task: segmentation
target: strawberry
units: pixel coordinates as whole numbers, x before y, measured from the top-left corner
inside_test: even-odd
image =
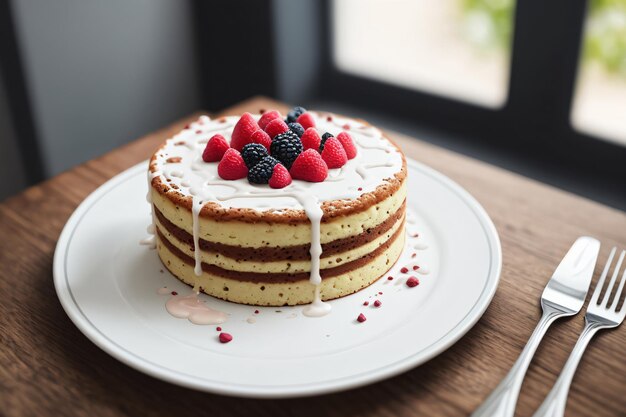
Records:
[[[241,155],[237,150],[230,148],[225,153],[222,159],[218,165],[218,174],[222,179],[229,180],[235,180],[245,178],[248,173],[248,169]]]
[[[261,117],[258,122],[259,127],[264,130],[269,122],[275,119],[282,119],[282,117],[280,113],[276,110],[270,110],[272,111],[265,112]]]
[[[268,151],[269,153],[271,143],[271,139],[269,135],[267,133],[260,129],[259,129],[253,133],[250,138],[251,142],[263,145]]]
[[[279,134],[283,133],[289,130],[289,128],[285,122],[281,119],[274,119],[267,124],[265,128],[265,132],[272,138]]]
[[[270,187],[278,189],[283,188],[292,183],[292,178],[288,170],[281,164],[275,165],[271,176],[268,183]]]
[[[259,127],[257,123],[251,114],[246,112],[241,117],[235,126],[232,133],[231,142],[231,147],[239,151],[243,148],[243,146],[251,142],[250,137]]]
[[[309,129],[307,128],[315,127],[315,122],[313,117],[311,113],[306,112],[306,113],[301,114],[297,119],[297,123],[300,123],[304,129]]]
[[[318,150],[320,146],[321,138],[319,134],[315,128],[308,128],[302,136],[301,140],[304,150],[311,149]]]
[[[215,135],[211,137],[206,146],[204,150],[202,155],[202,159],[206,162],[216,162],[221,160],[224,154],[229,148],[229,144],[223,136],[219,134],[215,134]]]
[[[336,168],[340,168],[347,163],[348,158],[345,151],[343,147],[337,138],[333,137],[330,137],[326,140],[323,151],[321,153],[322,158],[330,169]]]
[[[327,178],[328,172],[328,167],[318,152],[313,149],[308,149],[300,154],[295,160],[290,171],[292,178],[311,182],[322,182]]]
[[[340,142],[344,149],[348,159],[352,159],[357,155],[357,150],[352,138],[349,133],[343,131],[337,135],[337,140]]]

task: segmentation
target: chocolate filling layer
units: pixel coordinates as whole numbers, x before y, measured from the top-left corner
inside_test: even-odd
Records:
[[[203,271],[222,277],[239,281],[277,283],[281,283],[303,281],[307,281],[310,275],[308,272],[294,273],[264,273],[246,272],[227,270],[220,267],[202,262],[201,265]],[[333,268],[323,269],[320,272],[322,279],[329,278],[346,273],[361,267],[372,261],[391,246],[404,232],[404,227],[399,227],[393,236],[376,249],[368,254],[358,259],[346,263]],[[169,242],[157,226],[157,233],[160,240],[165,247],[177,257],[192,267],[195,263],[195,259],[185,253]]]
[[[220,254],[239,261],[259,261],[310,260],[310,244],[281,247],[262,247],[256,248],[242,247],[212,242],[200,239],[198,244],[202,250]],[[322,258],[328,257],[354,249],[370,242],[387,232],[403,215],[405,211],[406,200],[398,210],[382,223],[359,234],[322,244]],[[193,251],[193,236],[185,230],[172,223],[154,205],[154,213],[163,227],[180,241],[189,245]]]

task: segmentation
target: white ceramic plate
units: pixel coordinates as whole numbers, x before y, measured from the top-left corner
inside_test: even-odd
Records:
[[[418,250],[408,247],[390,273],[394,280],[383,279],[358,293],[332,302],[332,313],[322,318],[309,318],[301,315],[302,307],[258,308],[233,304],[202,295],[210,306],[229,313],[229,320],[221,326],[235,337],[229,344],[219,344],[215,326],[200,326],[170,316],[164,307],[169,295],[157,295],[157,289],[164,286],[181,294],[190,294],[190,288],[179,282],[162,267],[155,251],[137,243],[145,237],[150,208],[146,201],[146,164],[140,164],[113,178],[90,195],[71,216],[60,237],[54,259],[54,278],[57,294],[66,312],[79,329],[99,347],[126,364],[150,375],[179,385],[222,394],[252,397],[288,397],[320,394],[353,388],[384,379],[410,369],[437,355],[453,344],[475,324],[489,304],[496,290],[501,268],[501,249],[496,229],[482,207],[463,189],[441,174],[417,162],[409,161],[409,233],[419,232],[419,238],[409,240],[429,248]],[[400,267],[413,262],[422,266],[419,286],[410,289],[404,284],[409,275],[399,272]],[[355,320],[359,313],[364,313],[368,320],[361,324]],[[378,308],[372,306],[377,298],[383,305]]]

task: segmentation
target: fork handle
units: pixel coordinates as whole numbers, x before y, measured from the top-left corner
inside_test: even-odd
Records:
[[[543,314],[536,327],[519,357],[507,375],[484,402],[479,407],[471,416],[474,417],[511,417],[514,415],[516,403],[523,380],[530,362],[540,342],[550,325],[558,318],[565,316],[566,314],[549,306],[544,306]]]
[[[595,334],[601,327],[598,323],[586,320],[586,324],[575,345],[561,373],[552,389],[542,404],[532,417],[560,417],[564,416],[570,385],[581,358],[589,342]]]

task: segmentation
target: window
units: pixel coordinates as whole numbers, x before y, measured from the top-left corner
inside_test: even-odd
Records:
[[[514,0],[352,0],[334,0],[332,6],[334,43],[333,60],[338,69],[343,72],[400,86],[444,96],[491,108],[500,108],[506,103],[508,92]]]

